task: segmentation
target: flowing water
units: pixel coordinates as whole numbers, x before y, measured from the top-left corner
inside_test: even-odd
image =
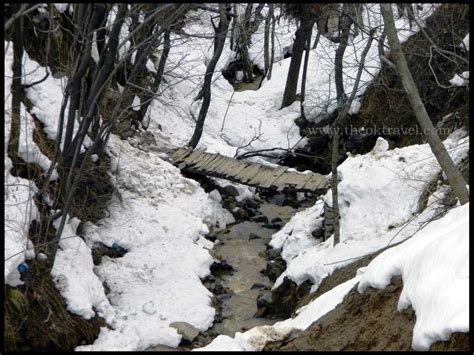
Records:
[[[263,223],[258,223],[250,221],[245,221],[236,224],[216,235],[219,242],[214,246],[214,251],[221,256],[234,268],[234,273],[222,276],[221,285],[230,290],[221,298],[222,304],[222,321],[215,324],[212,330],[217,333],[233,336],[237,332],[246,330],[259,325],[271,325],[279,319],[256,318],[257,306],[257,299],[263,290],[270,290],[273,284],[268,278],[260,272],[266,268],[267,261],[265,253],[268,244],[276,230],[263,227]],[[292,208],[287,206],[278,206],[271,204],[263,204],[259,209],[270,221],[278,216],[285,224],[296,211]]]

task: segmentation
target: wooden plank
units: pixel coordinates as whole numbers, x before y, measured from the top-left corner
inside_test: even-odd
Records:
[[[294,173],[290,172],[287,169],[283,174],[279,175],[281,176],[273,182],[273,185],[279,188],[281,188],[289,186],[292,184],[294,184]]]
[[[179,148],[172,156],[172,160],[174,163],[178,163],[179,162],[192,152],[192,150],[191,149]]]
[[[313,191],[320,185],[321,181],[321,179],[325,179],[322,175],[318,174],[313,174],[311,177],[302,188],[303,189]]]
[[[239,169],[243,168],[244,162],[237,160],[233,159],[231,163],[229,165],[227,169],[223,174],[223,178],[233,177]]]
[[[219,154],[213,154],[212,158],[206,161],[206,163],[200,166],[199,169],[202,171],[207,171],[211,165],[221,157]]]
[[[253,178],[259,171],[261,167],[261,165],[259,164],[251,164],[251,165],[241,171],[238,177],[240,181],[245,184]]]
[[[231,162],[235,161],[232,158],[224,156],[224,163],[220,165],[216,169],[215,171],[220,175],[225,173],[230,166]]]
[[[197,164],[203,156],[205,154],[204,149],[199,149],[195,151],[189,156],[184,160],[188,165],[188,166]]]
[[[225,157],[220,155],[219,155],[217,159],[213,160],[210,164],[206,166],[206,170],[208,171],[212,171],[214,172],[218,166],[220,166],[225,161]]]
[[[203,153],[203,150],[199,149],[201,150],[196,150],[192,152],[189,156],[184,159],[182,163],[179,164],[178,168],[183,169],[188,167],[191,165],[192,165],[193,160],[194,160]]]
[[[273,173],[271,177],[265,185],[261,187],[271,187],[276,180],[289,168],[285,166],[281,166],[273,170]]]
[[[274,170],[275,169],[262,166],[260,169],[259,173],[248,183],[258,185],[261,187],[267,187],[268,182],[270,181],[272,176],[274,172]]]
[[[233,176],[237,176],[246,168],[251,165],[251,163],[246,161],[238,160],[237,160],[240,164],[233,174]]]
[[[201,170],[203,166],[204,166],[210,161],[215,158],[216,154],[206,153],[204,157],[192,168],[196,170]]]

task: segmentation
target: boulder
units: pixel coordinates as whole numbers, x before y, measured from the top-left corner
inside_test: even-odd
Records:
[[[196,339],[199,334],[199,330],[190,324],[186,322],[174,322],[169,325],[169,326],[176,329],[178,333],[182,335],[181,345],[187,345],[191,343],[192,343],[192,341]]]
[[[223,188],[225,194],[229,196],[236,197],[240,194],[239,193],[236,187],[231,185],[228,185]]]

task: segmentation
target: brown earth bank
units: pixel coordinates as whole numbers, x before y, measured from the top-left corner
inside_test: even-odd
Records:
[[[410,308],[401,312],[397,311],[398,300],[403,287],[402,277],[394,277],[390,285],[383,290],[369,289],[360,294],[355,287],[335,309],[312,324],[307,330],[297,333],[282,341],[267,344],[264,349],[270,351],[412,351],[411,346],[414,326],[416,318],[414,311]],[[470,350],[469,341],[469,333],[454,333],[448,341],[434,343],[430,351],[466,351]]]

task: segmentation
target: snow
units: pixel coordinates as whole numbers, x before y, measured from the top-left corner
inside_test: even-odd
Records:
[[[113,330],[103,329],[93,345],[81,346],[76,350],[144,350],[151,346],[160,344],[175,347],[179,344],[181,337],[169,324],[176,321],[185,321],[203,331],[210,327],[214,320],[215,310],[211,305],[211,293],[202,284],[200,279],[209,275],[209,268],[213,261],[207,249],[211,249],[213,244],[202,236],[209,232],[208,225],[216,224],[222,228],[234,220],[230,214],[221,208],[219,203],[204,191],[195,181],[184,178],[178,169],[159,158],[156,154],[139,150],[112,135],[109,149],[116,183],[122,202],[117,200],[108,207],[111,216],[103,220],[97,225],[86,223],[85,232],[88,245],[100,242],[110,247],[115,243],[128,251],[123,257],[115,259],[105,257],[96,269],[101,281],[106,283],[110,291],[107,296],[116,313]]]
[[[459,74],[455,74],[453,78],[449,80],[449,83],[454,86],[469,86],[469,71],[464,71],[460,76]]]
[[[35,254],[28,236],[29,227],[31,222],[39,218],[39,213],[33,200],[34,195],[38,190],[34,182],[20,177],[16,177],[11,174],[12,162],[8,155],[8,144],[10,136],[11,120],[11,94],[10,90],[12,79],[13,47],[11,42],[4,41],[5,57],[4,103],[5,114],[4,116],[5,120],[4,125],[5,129],[4,144],[4,202],[5,210],[4,214],[5,226],[5,249],[4,254],[5,258],[4,265],[5,284],[15,287],[23,284],[20,278],[20,274],[17,267],[27,259],[33,258]]]
[[[18,155],[25,161],[31,163],[35,163],[39,165],[43,170],[46,173],[49,169],[51,162],[41,151],[37,145],[33,140],[33,131],[35,128],[35,124],[32,117],[26,110],[26,109],[22,103],[20,106],[20,116],[21,120],[20,127],[20,136],[18,150]],[[58,175],[56,169],[53,169],[50,180],[53,181],[57,179]]]
[[[97,310],[97,315],[103,318],[109,323],[113,322],[114,312],[106,296],[102,283],[94,272],[94,266],[90,248],[81,238],[76,235],[76,230],[81,220],[74,218],[69,218],[64,227],[59,243],[59,247],[56,255],[51,273],[56,286],[65,300],[67,305],[67,309],[71,312],[89,319],[95,316]],[[53,224],[58,229],[61,219],[57,219]]]
[[[402,275],[404,286],[398,304],[399,311],[412,306],[416,314],[416,321],[414,329],[412,346],[414,350],[426,351],[435,341],[447,341],[453,332],[469,332],[469,203],[451,210],[443,217],[430,223],[410,240],[381,254],[370,263],[358,286],[359,291],[363,292],[366,288],[371,287],[382,289],[389,285],[392,276]]]
[[[469,51],[469,33],[468,33],[463,40],[462,43],[466,49],[467,50]]]
[[[430,182],[442,171],[434,157],[428,144],[416,145],[386,151],[387,145],[383,138],[379,138],[374,150],[368,154],[349,157],[338,167],[338,175],[341,180],[338,185],[340,216],[340,243],[333,247],[333,236],[321,244],[314,240],[309,229],[292,239],[288,238],[283,245],[280,233],[273,235],[271,245],[275,247],[283,247],[282,256],[287,263],[287,268],[275,283],[274,288],[278,287],[286,276],[299,284],[309,279],[313,283],[312,292],[317,289],[321,281],[335,270],[352,262],[355,258],[372,253],[392,243],[399,242],[407,238],[417,230],[420,223],[430,219],[435,212],[439,201],[435,201],[422,213],[418,214],[420,196]],[[460,129],[451,135],[443,142],[456,163],[467,157],[469,137],[460,138],[465,134]],[[288,224],[293,225],[303,225],[311,222],[321,214],[316,208],[316,213],[309,218],[296,222],[296,218],[300,218],[298,213]],[[323,200],[332,207],[332,193],[329,189]],[[437,196],[441,197],[446,193],[446,189],[440,187]]]

